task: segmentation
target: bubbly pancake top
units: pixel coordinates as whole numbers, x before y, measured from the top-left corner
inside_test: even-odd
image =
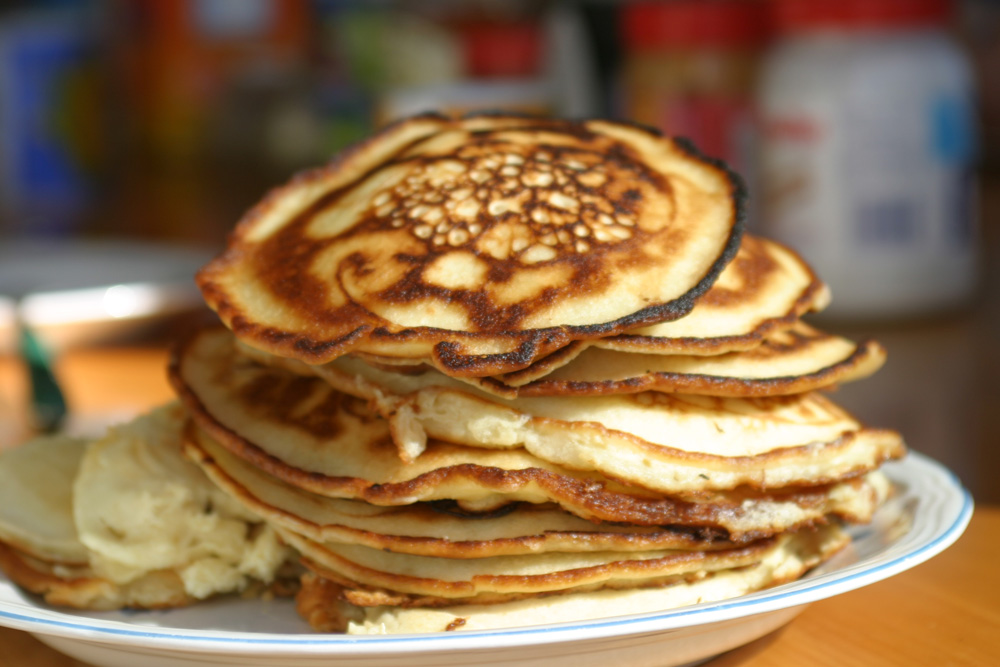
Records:
[[[454,119],[429,114],[395,124],[322,169],[303,176],[273,193],[242,222],[225,253],[200,272],[199,280],[207,301],[236,333],[252,346],[317,364],[350,350],[407,358],[432,358],[445,371],[476,375],[518,367],[572,340],[593,338],[684,315],[736,252],[741,230],[741,187],[724,168],[697,155],[690,147],[637,127],[600,121],[566,122],[491,115]]]

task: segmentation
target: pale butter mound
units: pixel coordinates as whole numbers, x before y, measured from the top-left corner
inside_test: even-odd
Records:
[[[181,577],[187,594],[200,599],[218,593],[242,590],[253,579],[270,582],[289,554],[270,527],[219,491],[194,464],[184,459],[180,447],[184,418],[182,409],[172,403],[126,424],[110,429],[104,437],[92,443],[83,458],[73,488],[73,512],[80,541],[91,551],[91,566],[97,575],[118,584],[126,584],[153,570],[173,570]]]

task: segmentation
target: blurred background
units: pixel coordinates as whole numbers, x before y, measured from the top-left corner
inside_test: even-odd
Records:
[[[21,431],[14,418],[25,401],[25,363],[38,376],[19,331],[29,326],[63,374],[88,350],[163,345],[189,318],[203,316],[190,274],[215,252],[244,211],[294,172],[317,164],[394,118],[425,110],[505,109],[575,117],[600,116],[633,120],[691,138],[708,155],[724,159],[744,175],[752,194],[750,230],[784,240],[801,252],[832,287],[834,299],[822,325],[853,337],[876,336],[888,346],[891,360],[877,377],[842,389],[837,398],[869,422],[901,429],[911,446],[946,462],[983,500],[1000,501],[1000,453],[1000,278],[997,273],[1000,202],[1000,0],[548,0],[82,0],[16,1],[0,1],[0,439]],[[91,407],[85,386],[70,390],[70,411]],[[116,386],[112,393],[127,404],[129,389]]]

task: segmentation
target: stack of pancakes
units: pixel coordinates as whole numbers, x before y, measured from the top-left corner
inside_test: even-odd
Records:
[[[808,327],[799,317],[826,304],[829,292],[794,252],[742,232],[743,190],[736,176],[684,143],[635,126],[604,121],[567,122],[490,114],[455,119],[428,113],[399,123],[273,193],[243,219],[225,251],[198,275],[203,294],[226,326],[199,332],[178,347],[169,372],[189,417],[184,450],[219,487],[273,527],[307,565],[298,609],[317,630],[401,632],[488,628],[646,611],[739,595],[796,578],[847,544],[842,522],[866,522],[889,490],[878,466],[905,451],[897,433],[864,427],[816,390],[865,376],[881,365],[885,352],[874,342],[858,344]]]

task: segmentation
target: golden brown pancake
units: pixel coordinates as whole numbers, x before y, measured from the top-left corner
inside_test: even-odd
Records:
[[[618,481],[601,471],[614,458],[630,466],[625,452],[594,461],[602,466],[560,466],[516,446],[503,449],[464,446],[430,440],[422,454],[408,463],[400,459],[388,425],[365,401],[343,394],[322,380],[260,365],[235,353],[230,333],[211,329],[180,348],[170,371],[174,385],[198,426],[190,435],[196,443],[214,441],[268,473],[302,489],[330,497],[353,498],[380,505],[404,505],[419,501],[454,500],[467,510],[489,510],[514,501],[553,502],[583,518],[648,525],[683,525],[722,528],[736,535],[770,533],[819,519],[832,512],[867,517],[878,497],[861,479],[841,484],[826,477],[825,465],[810,471],[810,487],[785,489],[767,483],[768,463],[780,470],[787,454],[791,469],[831,456],[833,462],[859,455],[848,437],[825,448],[814,442],[786,452],[747,458],[684,454],[664,448],[634,447],[632,454],[652,463],[659,453],[658,468],[673,474],[654,481],[661,486],[677,485],[667,493],[645,485]],[[578,429],[597,448],[614,435],[597,425],[580,422]],[[758,482],[767,492],[738,484],[712,491],[711,476]],[[870,451],[874,444],[860,435],[860,452]],[[855,478],[866,469],[850,465],[848,478]]]
[[[259,373],[275,379],[257,381],[268,386],[276,385],[286,368],[296,373],[317,374],[336,389],[370,401],[378,413],[389,420],[392,438],[405,461],[418,459],[430,438],[473,447],[493,449],[524,449],[533,456],[566,469],[599,471],[603,475],[669,494],[738,488],[742,484],[764,489],[828,483],[873,469],[885,460],[903,455],[904,447],[897,432],[865,428],[831,401],[816,393],[751,399],[648,392],[588,397],[529,397],[503,401],[433,371],[415,376],[380,370],[346,357],[320,367],[272,357],[263,360],[278,364],[269,371],[251,366],[232,348],[230,336],[217,330],[200,334],[180,351],[174,374],[179,391],[229,393],[206,376],[211,365],[239,366],[248,378]]]
[[[589,521],[547,504],[516,503],[490,513],[463,512],[453,503],[417,503],[400,507],[372,505],[364,502],[326,497],[304,491],[265,473],[207,439],[191,440],[187,444],[186,452],[216,484],[249,509],[272,524],[300,534],[315,542],[338,542],[417,555],[453,558],[477,558],[505,555],[535,554],[548,552],[639,551],[657,549],[690,550],[714,550],[733,547],[734,543],[711,531],[685,530]]]
[[[654,550],[635,552],[561,552],[466,559],[453,559],[402,554],[355,545],[314,542],[290,531],[282,531],[283,538],[303,555],[309,568],[327,578],[359,588],[381,589],[408,597],[407,603],[419,606],[444,606],[450,604],[492,603],[546,593],[613,588],[631,588],[672,583],[683,577],[700,576],[713,571],[750,566],[759,562],[766,553],[777,546],[778,538],[768,538],[743,546],[714,551]]]
[[[527,599],[491,604],[455,604],[443,607],[415,606],[412,597],[379,591],[361,589],[313,574],[306,575],[297,602],[298,610],[314,629],[323,632],[347,632],[353,634],[388,634],[466,630],[482,630],[583,620],[667,610],[684,606],[733,598],[795,579],[844,548],[849,540],[847,534],[834,524],[817,529],[786,534],[754,565],[691,576],[669,585],[626,589],[607,588],[593,591],[531,596]]]
[[[270,353],[319,364],[351,351],[430,361],[452,375],[484,376],[516,370],[575,340],[603,337],[685,315],[737,251],[742,230],[742,185],[717,163],[699,156],[690,145],[633,125],[601,121],[568,122],[491,114],[457,118],[428,114],[398,122],[344,154],[327,167],[303,175],[270,195],[240,223],[225,253],[201,270],[198,280],[207,302],[244,342]]]
[[[829,301],[829,291],[802,260],[790,250],[774,242],[746,234],[743,238],[737,255],[725,268],[707,293],[698,298],[692,311],[683,318],[592,341],[575,341],[537,360],[528,367],[482,380],[481,387],[507,397],[515,395],[511,387],[523,386],[544,377],[568,364],[591,347],[650,355],[693,355],[716,356],[760,347],[764,342],[799,324],[798,317],[809,310],[821,310]],[[354,352],[352,354],[372,366],[409,373],[423,372],[430,361]],[[860,355],[882,357],[882,351],[872,342],[866,340]]]
[[[773,241],[744,234],[739,252],[707,292],[698,298],[692,311],[685,317],[631,330],[622,334],[606,337],[594,342],[599,347],[624,351],[679,354],[699,354],[712,355],[755,347],[768,335],[793,325],[802,314],[824,309],[830,299],[829,289],[815,275],[807,264],[792,250]]]
[[[470,512],[492,512],[512,502],[555,503],[567,511],[585,519],[651,526],[684,526],[726,531],[733,541],[743,542],[819,521],[833,514],[854,522],[867,522],[884,497],[884,480],[876,473],[835,484],[761,492],[745,489],[727,492],[666,496],[639,487],[620,484],[599,475],[564,470],[517,450],[505,451],[477,450],[432,442],[421,459],[407,465],[399,461],[387,440],[362,443],[351,437],[339,440],[331,458],[297,457],[302,444],[314,454],[316,442],[297,438],[287,429],[272,429],[282,437],[257,445],[221,425],[205,423],[212,435],[195,428],[189,435],[201,449],[210,449],[213,440],[279,479],[313,493],[334,498],[349,498],[386,506],[400,506],[420,502],[454,500],[461,509]],[[311,466],[302,458],[314,458]]]
[[[884,362],[885,350],[872,339],[858,344],[843,338],[824,333],[800,322],[790,328],[773,333],[755,348],[711,356],[638,353],[590,347],[577,354],[575,358],[540,378],[525,383],[505,382],[499,378],[481,378],[469,379],[481,388],[502,397],[533,396],[590,396],[651,391],[719,396],[741,396],[750,397],[798,394],[865,377],[875,372]]]
[[[201,331],[176,347],[168,373],[181,400],[117,428],[51,466],[64,441],[43,456],[0,457],[0,569],[53,603],[93,608],[175,606],[220,593],[284,584],[290,557],[310,568],[297,607],[315,629],[371,633],[484,629],[635,613],[736,596],[800,576],[847,543],[841,522],[866,522],[891,491],[879,464],[905,453],[898,433],[866,427],[815,390],[870,374],[883,362],[882,348],[821,333],[798,319],[825,306],[830,293],[799,257],[785,247],[743,234],[744,190],[739,178],[686,143],[631,124],[597,120],[563,121],[494,113],[454,117],[428,113],[401,121],[271,193],[241,221],[224,252],[198,273],[198,285],[226,327]],[[49,466],[62,485],[45,487]]]

